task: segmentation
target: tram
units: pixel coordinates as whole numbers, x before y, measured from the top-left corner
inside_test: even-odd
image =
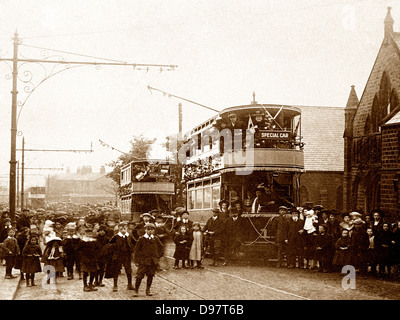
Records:
[[[121,168],[120,179],[120,196],[121,216],[124,220],[128,220],[138,224],[142,213],[156,211],[163,214],[167,220],[171,214],[175,192],[175,185],[171,176],[171,164],[163,160],[150,160],[133,161]]]
[[[301,140],[301,110],[297,107],[285,105],[265,105],[252,102],[251,104],[226,108],[217,115],[198,125],[185,135],[186,148],[185,150],[186,162],[183,168],[183,177],[186,183],[187,201],[187,209],[190,213],[191,220],[204,223],[212,216],[211,209],[219,206],[220,200],[227,200],[231,208],[236,200],[241,201],[243,209],[242,218],[242,251],[247,253],[263,251],[267,259],[276,257],[276,248],[274,240],[274,233],[271,227],[274,217],[278,216],[278,209],[281,204],[290,207],[299,205],[299,194],[300,176],[304,171],[304,157],[303,150],[304,144]],[[257,209],[255,205],[256,195],[258,200],[272,192],[277,200],[273,203],[257,202]]]

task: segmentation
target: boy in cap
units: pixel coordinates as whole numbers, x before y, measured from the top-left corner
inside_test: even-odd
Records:
[[[111,244],[116,244],[115,261],[113,272],[113,276],[114,284],[113,291],[118,291],[118,278],[120,271],[123,265],[126,274],[128,282],[127,289],[133,291],[132,278],[131,255],[134,249],[132,238],[127,231],[128,227],[126,222],[123,221],[118,224],[118,233],[111,238],[109,242]]]
[[[15,237],[15,229],[12,228],[8,230],[8,237],[4,240],[3,245],[4,251],[5,249],[6,270],[5,279],[11,279],[16,278],[16,277],[12,275],[12,268],[14,267],[16,260],[16,256],[21,254],[20,253],[20,249],[18,245],[17,239]]]
[[[134,256],[134,261],[137,268],[136,280],[135,284],[134,293],[134,297],[137,297],[140,285],[143,278],[147,275],[146,292],[147,297],[153,295],[150,290],[155,273],[158,265],[159,259],[162,253],[162,244],[158,237],[154,235],[154,233],[156,226],[152,223],[148,223],[145,227],[145,234],[139,238],[135,247]]]

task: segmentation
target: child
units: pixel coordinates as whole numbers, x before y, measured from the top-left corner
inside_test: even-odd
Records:
[[[41,272],[40,256],[42,256],[42,252],[39,243],[39,234],[31,234],[30,238],[24,247],[22,251],[22,265],[21,272],[26,273],[26,285],[27,287],[31,286],[35,286],[34,277],[35,279],[35,273]],[[31,280],[31,283],[28,281]]]
[[[113,277],[114,282],[113,291],[118,291],[118,278],[120,271],[123,265],[126,274],[128,283],[127,288],[129,290],[133,290],[132,280],[132,276],[131,255],[134,249],[133,240],[131,236],[127,231],[128,229],[127,222],[120,222],[118,225],[118,233],[111,238],[109,242],[111,244],[116,244],[115,248],[113,265],[112,269]]]
[[[45,249],[43,253],[42,260],[45,266],[50,265],[54,267],[55,274],[56,278],[63,272],[64,272],[64,265],[63,260],[64,254],[62,246],[62,242],[61,238],[57,237],[53,237],[48,239]]]
[[[157,215],[155,219],[155,224],[156,228],[154,234],[154,235],[158,237],[163,245],[160,259],[159,260],[159,264],[157,268],[157,271],[166,271],[167,264],[166,259],[166,257],[164,257],[164,249],[169,236],[169,233],[165,225],[164,219],[161,215]]]
[[[333,248],[332,237],[326,233],[327,229],[326,225],[323,224],[318,226],[319,233],[316,239],[315,260],[319,262],[319,267],[318,271],[329,272],[332,264],[332,253]]]
[[[100,253],[100,245],[96,242],[96,238],[92,230],[93,229],[86,229],[85,234],[79,242],[76,249],[80,254],[81,271],[83,272],[83,291],[88,292],[93,291],[97,291],[98,289],[94,287],[93,283],[95,279],[96,274],[98,270],[98,257]],[[88,276],[89,278],[89,284],[88,281]]]
[[[391,259],[390,255],[393,244],[393,233],[391,232],[389,223],[383,222],[381,230],[377,232],[375,239],[377,248],[377,255],[379,266],[379,276],[386,276],[386,267],[387,269],[387,274],[390,278],[391,272]]]
[[[367,263],[370,268],[370,272],[372,275],[376,275],[377,267],[376,251],[375,246],[375,237],[372,226],[371,225],[368,229],[367,227],[367,232],[369,239],[369,246],[367,252]]]
[[[175,233],[178,234],[181,226],[185,226],[187,230],[187,233],[190,233],[193,225],[193,221],[189,220],[189,212],[187,211],[183,211],[182,213],[181,220],[178,222],[177,223],[174,229],[175,229]]]
[[[20,254],[20,249],[18,245],[17,239],[15,237],[15,228],[14,230],[13,228],[8,230],[8,237],[4,240],[3,245],[6,254],[5,258],[6,262],[6,270],[5,279],[11,279],[16,278],[16,277],[12,275],[12,268],[14,267],[16,259],[16,256]]]
[[[315,226],[318,222],[317,217],[315,214],[314,210],[304,210],[304,224],[303,228],[305,231],[303,232],[304,242],[304,255],[307,262],[305,268],[309,267],[310,269],[314,269],[314,262],[315,244],[317,233]]]
[[[108,229],[106,225],[100,225],[98,231],[97,237],[96,240],[100,249],[100,253],[98,259],[98,263],[99,269],[97,273],[96,272],[95,286],[104,287],[104,285],[102,281],[104,277],[107,259],[107,257],[105,247],[108,243],[110,239],[107,234]]]
[[[80,240],[76,232],[76,223],[68,223],[65,228],[67,234],[64,238],[62,243],[65,255],[65,265],[67,270],[67,274],[68,280],[72,280],[74,277],[74,264],[78,272],[80,271],[79,265],[78,252],[76,251],[76,247]]]
[[[145,227],[145,234],[139,238],[135,247],[134,256],[134,261],[137,268],[136,280],[135,284],[134,293],[134,297],[138,297],[138,292],[141,282],[145,275],[147,276],[146,293],[147,296],[151,296],[153,295],[150,291],[151,286],[153,279],[155,273],[157,268],[159,258],[161,255],[162,248],[162,244],[158,237],[154,235],[155,225],[152,223],[148,223]]]
[[[347,229],[343,229],[341,237],[336,241],[335,246],[335,252],[333,260],[333,265],[340,270],[338,271],[341,272],[342,267],[346,265],[349,265],[351,260],[351,253],[350,249],[351,243],[351,239],[349,236],[349,232]]]
[[[191,246],[192,241],[191,237],[187,231],[187,230],[186,226],[182,225],[179,230],[179,233],[174,236],[175,249],[174,256],[175,260],[174,269],[179,269],[179,262],[181,259],[182,263],[182,268],[186,268],[186,261],[189,260],[189,254]]]
[[[21,229],[17,232],[15,237],[17,241],[19,248],[20,254],[23,250],[28,240],[28,238],[30,230],[28,227],[21,227]],[[23,281],[25,280],[24,275],[22,271],[22,263],[23,259],[21,254],[16,256],[15,262],[14,269],[19,269],[20,271],[20,280]]]
[[[203,244],[203,234],[200,228],[200,223],[196,222],[194,222],[192,227],[193,229],[193,234],[192,239],[193,239],[190,251],[189,256],[191,263],[191,269],[195,268],[202,269],[204,268],[201,262],[203,258],[204,249]],[[196,261],[196,266],[194,266],[194,261]]]

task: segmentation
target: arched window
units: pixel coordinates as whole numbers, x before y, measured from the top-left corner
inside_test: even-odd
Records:
[[[380,120],[386,116],[390,111],[390,106],[391,86],[390,81],[388,77],[386,72],[383,72],[380,84],[379,94],[380,110]]]
[[[379,126],[378,124],[380,120],[379,109],[379,100],[377,95],[375,95],[372,106],[371,111],[371,120],[372,128],[373,132],[377,132],[379,130]]]
[[[368,115],[365,122],[364,129],[364,134],[367,135],[373,133],[373,128],[371,119],[370,115]]]
[[[390,96],[390,110],[387,112],[392,112],[399,104],[399,102],[396,90],[394,89],[393,89]]]

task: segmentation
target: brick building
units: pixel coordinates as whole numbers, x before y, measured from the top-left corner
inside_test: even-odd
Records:
[[[398,185],[398,180],[400,176],[400,155],[399,151],[400,133],[399,101],[400,87],[400,33],[393,30],[394,21],[389,6],[384,23],[384,35],[382,43],[361,97],[359,101],[353,85],[345,110],[344,155],[344,197],[345,211],[356,210],[367,213],[376,208],[380,209],[386,213],[386,217],[391,220],[397,219],[400,207]]]
[[[112,179],[107,177],[104,166],[101,168],[99,173],[93,173],[91,166],[83,166],[82,168],[78,168],[76,173],[72,173],[68,172],[64,174],[52,176],[49,177],[46,182],[46,199],[48,202],[57,201],[63,201],[75,203],[85,203],[96,204],[109,202],[114,203],[117,199],[117,187]]]
[[[319,204],[324,206],[324,208],[342,210],[343,208],[343,191],[344,153],[343,132],[345,123],[344,116],[344,107],[301,106],[302,116],[302,124],[301,133],[302,139],[305,143],[304,150],[304,163],[305,171],[300,178],[300,205],[308,203],[314,205]]]

